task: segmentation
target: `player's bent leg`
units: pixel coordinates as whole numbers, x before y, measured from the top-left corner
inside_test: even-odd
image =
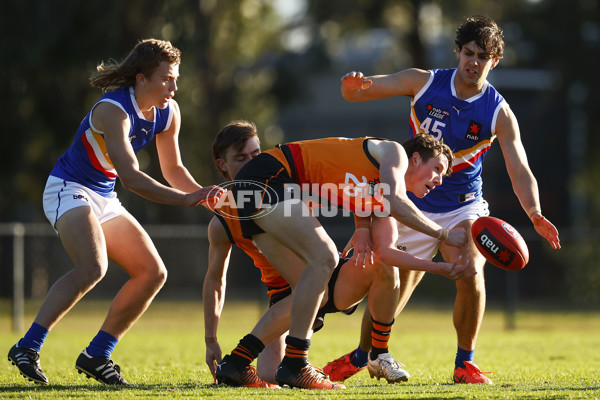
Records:
[[[32,326],[24,338],[32,335],[36,337],[37,348],[29,348],[34,346],[21,346],[22,339],[9,350],[8,358],[19,370],[24,377],[36,383],[46,385],[50,382],[42,369],[40,363],[39,351],[45,337],[48,332],[82,297],[102,279],[108,267],[104,237],[99,222],[88,206],[80,206],[65,212],[59,219],[56,226],[65,249],[76,267],[53,284],[40,308]],[[45,333],[34,332],[36,329]],[[81,232],[89,232],[83,236]]]
[[[457,333],[458,349],[454,369],[454,382],[458,383],[477,384],[493,384],[492,380],[485,376],[488,372],[482,372],[474,362],[474,352],[479,331],[485,310],[486,295],[483,271],[472,277],[457,281],[457,293],[454,312],[454,323]]]
[[[389,340],[394,319],[394,315],[400,294],[400,284],[398,268],[380,263],[380,267],[369,292],[369,308],[371,312],[372,318],[371,351],[369,352],[367,368],[370,376],[379,379],[384,378],[389,383],[405,382],[410,378],[410,374],[404,369],[402,364],[394,359],[394,357],[389,353],[387,344]]]
[[[126,213],[108,221],[102,225],[107,241],[107,250],[110,259],[124,269],[129,274],[130,278],[121,289],[113,300],[106,319],[101,329],[120,339],[143,313],[164,284],[167,278],[167,270],[154,245],[149,236],[141,226],[130,214]]]
[[[36,317],[35,322],[49,330],[90,290],[104,277],[108,268],[108,260],[106,250],[106,241],[100,224],[90,207],[82,206],[71,209],[60,217],[55,226],[64,247],[74,264],[74,269],[63,276],[52,285]],[[80,233],[85,232],[89,234]]]
[[[306,264],[295,286],[295,292],[302,293],[302,296],[293,296],[293,301],[290,328],[290,336],[307,339],[328,281],[338,261],[337,250],[333,241],[327,234],[316,218],[304,215],[310,215],[305,204],[290,205],[287,209],[280,204],[272,212],[254,220],[266,233],[254,235],[253,239],[257,246],[285,279],[292,273],[289,269],[277,262],[281,247],[291,250],[303,260]]]
[[[406,270],[401,270],[400,273],[400,292],[398,302],[395,313],[395,317],[398,317],[408,302],[414,291],[426,273],[422,271]]]
[[[365,268],[361,268],[354,265],[352,261],[348,261],[339,267],[340,271],[335,285],[334,294],[334,303],[337,309],[347,309],[356,304],[364,298],[368,292],[374,279],[376,266]],[[368,347],[364,352],[359,348],[351,351],[335,360],[332,361],[323,367],[323,371],[332,381],[341,382],[355,375],[359,372],[366,368],[368,352],[370,349],[370,335],[369,338]],[[371,325],[371,318],[369,313],[369,325]]]
[[[120,266],[129,274],[130,278],[121,289],[113,300],[106,318],[101,328],[102,334],[107,335],[114,341],[111,349],[105,353],[109,356],[90,353],[90,347],[85,348],[76,360],[76,369],[87,376],[109,385],[124,385],[128,383],[121,374],[120,367],[110,359],[110,354],[116,343],[130,328],[144,312],[165,282],[167,274],[166,269],[155,248],[149,236],[135,219],[127,212],[101,224],[106,238],[107,253],[109,258]]]
[[[302,294],[293,296],[289,333],[286,339],[285,355],[276,373],[277,382],[281,385],[315,389],[335,389],[344,386],[332,383],[323,373],[318,371],[308,363],[307,357],[310,344],[309,336],[329,279],[338,262],[338,254],[334,243],[317,220],[311,216],[310,211],[304,203],[295,203],[285,200],[268,214],[254,219],[255,223],[266,232],[252,236],[256,245],[271,262],[281,275],[286,278],[285,267],[275,264],[278,254],[277,249],[283,247],[291,250],[306,263],[293,292]]]

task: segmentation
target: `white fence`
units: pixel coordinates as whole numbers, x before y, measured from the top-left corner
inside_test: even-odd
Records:
[[[12,297],[12,329],[22,333],[24,326],[24,307],[26,295],[39,299],[47,293],[48,285],[72,268],[72,264],[55,233],[48,224],[0,223],[0,284],[0,296],[6,295],[10,290]],[[201,290],[207,263],[208,245],[206,225],[145,225],[144,227],[152,238],[169,270],[169,278],[160,295],[186,297],[201,300]],[[507,272],[494,268],[487,268],[486,275],[488,297],[504,303],[506,314],[506,328],[515,328],[514,315],[518,306],[519,294],[528,293],[533,275]],[[228,275],[228,297],[235,294],[239,297],[263,298],[264,292],[257,269],[251,266],[251,260],[239,250],[232,251],[230,271]],[[454,285],[443,278],[433,275],[421,284],[414,297],[424,296],[428,299],[447,301],[454,294]],[[114,294],[127,277],[119,268],[109,268],[108,276],[93,290],[97,294]],[[332,225],[325,228],[341,249],[352,233],[351,225]],[[530,228],[518,228],[530,245],[538,246],[547,244]],[[530,265],[525,272],[535,274],[536,278],[547,269],[547,265]],[[563,241],[570,236],[568,232],[561,232]],[[538,254],[535,258],[539,263],[543,258]],[[12,274],[12,283],[4,281]]]
[[[46,266],[41,269],[45,270],[52,269],[54,274],[62,275],[71,265],[63,250],[56,233],[47,223],[0,223],[0,239],[4,239],[6,246],[0,246],[0,255],[3,247],[7,253],[12,253],[4,259],[12,259],[12,267],[3,269],[3,280],[10,273],[12,277],[12,327],[14,331],[22,331],[24,326],[24,309],[26,289],[26,271],[32,269],[29,264],[45,261],[50,267]],[[192,240],[196,244],[206,245],[207,241],[207,225],[156,225],[144,227],[155,241],[162,239]],[[51,243],[38,250],[28,241],[39,241],[43,239]],[[49,256],[35,253],[42,253],[50,247],[54,253],[61,252],[61,254],[55,255],[53,260]],[[44,272],[42,280],[48,280],[48,273]],[[42,293],[47,287],[47,282],[41,285]],[[203,248],[204,246],[191,246],[187,243],[187,247],[198,247]],[[202,260],[192,255],[188,258]],[[12,237],[12,245],[7,243]],[[34,257],[36,260],[26,260]]]

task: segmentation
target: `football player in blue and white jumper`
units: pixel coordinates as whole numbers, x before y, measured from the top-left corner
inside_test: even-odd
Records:
[[[127,383],[110,357],[116,344],[147,308],[166,280],[167,270],[148,234],[136,220],[121,204],[114,189],[117,176],[125,188],[151,201],[173,205],[196,206],[209,197],[220,193],[221,189],[213,186],[202,187],[193,178],[181,161],[178,141],[181,118],[179,107],[173,98],[177,89],[181,52],[167,41],[148,39],[139,42],[121,63],[100,64],[90,79],[91,85],[102,89],[106,92],[83,119],[71,146],[55,165],[47,181],[43,196],[45,214],[74,264],[74,268],[54,283],[29,330],[9,351],[9,360],[18,367],[22,375],[36,383],[47,385],[48,380],[40,365],[39,352],[48,333],[71,308],[106,275],[109,260],[121,266],[130,277],[117,294],[98,333],[76,360],[77,371],[106,384],[122,385]],[[140,170],[136,153],[150,142],[155,138],[162,174],[170,186],[163,185]]]

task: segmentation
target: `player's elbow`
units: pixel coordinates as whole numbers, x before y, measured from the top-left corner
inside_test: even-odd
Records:
[[[126,190],[132,191],[136,192],[138,180],[136,179],[134,174],[128,173],[124,173],[126,174],[119,174],[119,179],[121,183]]]

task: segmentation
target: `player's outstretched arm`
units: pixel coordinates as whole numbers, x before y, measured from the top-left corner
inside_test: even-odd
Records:
[[[448,231],[426,217],[407,196],[404,178],[408,167],[408,158],[404,149],[400,144],[392,141],[369,140],[368,147],[371,154],[380,164],[380,176],[381,184],[389,186],[389,194],[384,195],[391,216],[401,223],[427,235],[440,240],[453,247],[462,247],[466,242],[467,236],[464,230],[459,229]]]
[[[415,96],[426,83],[432,74],[428,71],[412,68],[388,75],[378,75],[367,77],[361,72],[355,71],[349,72],[341,78],[341,85],[340,89],[342,97],[346,100],[352,102],[374,100],[404,95],[411,96]]]
[[[460,256],[454,263],[436,262],[419,258],[397,248],[396,243],[398,237],[397,232],[396,225],[393,219],[389,217],[381,217],[379,218],[373,218],[372,231],[376,257],[384,264],[388,265],[392,265],[402,270],[416,270],[434,273],[442,275],[454,280],[464,278],[475,274],[475,270],[467,268],[466,264],[462,263]]]
[[[554,225],[542,215],[539,197],[539,193],[537,181],[529,166],[526,153],[521,140],[519,128],[517,120],[513,112],[507,107],[503,107],[498,115],[496,133],[505,160],[505,164],[515,193],[521,205],[530,218],[537,232],[549,242],[553,249],[560,249],[560,241],[558,231]]]
[[[222,352],[217,337],[217,329],[225,299],[226,283],[226,274],[229,262],[229,257],[232,246],[228,238],[222,223],[214,216],[209,225],[208,231],[209,243],[209,261],[203,287],[203,300],[205,332],[206,354],[205,360],[213,377],[215,385],[217,383],[216,376],[217,365],[222,359]]]
[[[217,195],[224,190],[216,186],[205,187],[189,193],[162,184],[139,169],[139,164],[128,137],[130,126],[130,121],[127,115],[118,107],[111,103],[103,102],[95,107],[92,116],[93,123],[99,130],[103,131],[108,155],[124,187],[129,190],[147,199],[158,203],[175,205],[196,206],[204,199],[211,195]]]

